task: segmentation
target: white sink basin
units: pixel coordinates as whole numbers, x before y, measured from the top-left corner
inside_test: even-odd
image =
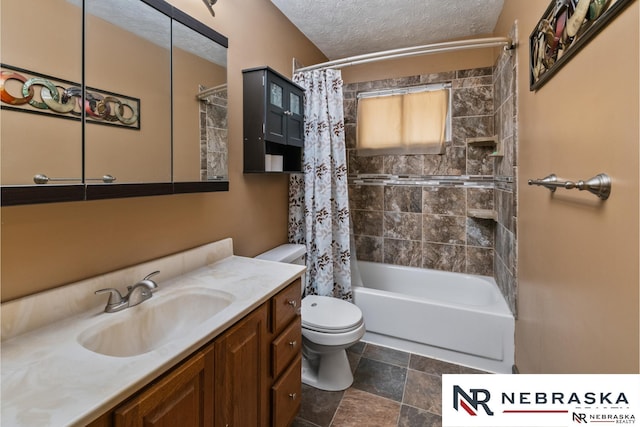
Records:
[[[129,308],[117,313],[107,313],[101,314],[105,319],[102,323],[90,327],[78,336],[78,342],[88,350],[105,355],[117,357],[131,357],[149,352],[175,339],[188,334],[191,330],[223,310],[230,305],[234,298],[231,294],[202,288],[189,288],[165,295],[154,297],[134,307]]]

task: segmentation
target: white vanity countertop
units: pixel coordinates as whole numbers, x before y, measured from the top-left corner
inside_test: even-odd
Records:
[[[304,266],[278,263],[233,255],[165,281],[158,277],[158,290],[149,301],[116,313],[103,313],[104,305],[7,339],[1,343],[1,425],[5,427],[16,426],[52,426],[85,425],[109,410],[181,360],[218,335],[231,325],[277,293],[304,271]],[[98,354],[84,348],[78,341],[78,336],[88,328],[101,322],[111,316],[126,316],[128,311],[141,308],[149,302],[187,287],[207,288],[232,294],[234,298],[228,307],[194,328],[187,334],[147,353],[131,357],[114,357]]]

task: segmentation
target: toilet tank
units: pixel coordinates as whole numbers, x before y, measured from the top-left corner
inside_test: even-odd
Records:
[[[272,261],[302,265],[306,265],[306,249],[305,245],[297,244],[284,244],[258,255],[254,258]],[[306,275],[304,272],[301,277],[302,286],[301,287],[301,293],[303,296],[306,288]]]
[[[297,244],[284,244],[256,256],[257,259],[261,259],[293,264],[305,265],[306,249],[305,245]]]

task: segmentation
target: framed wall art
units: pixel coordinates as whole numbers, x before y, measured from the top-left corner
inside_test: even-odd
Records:
[[[136,130],[140,130],[140,99],[103,90],[86,87],[83,106],[83,91],[80,84],[6,64],[0,64],[0,109],[37,114],[72,120],[81,120],[83,113],[87,123],[91,123],[122,127]]]
[[[530,90],[535,91],[545,84],[570,58],[582,48],[617,15],[627,6],[636,0],[552,0],[531,34],[529,39],[530,57],[529,63],[530,83]]]

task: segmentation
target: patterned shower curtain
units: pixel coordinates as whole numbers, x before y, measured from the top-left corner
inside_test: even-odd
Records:
[[[341,73],[337,69],[295,73],[293,80],[305,89],[305,137],[303,157],[303,174],[291,174],[289,186],[289,242],[307,245],[307,282],[305,286],[305,293],[339,298],[347,300],[352,300],[350,266],[349,214],[347,184],[347,168],[344,129],[344,117]]]

